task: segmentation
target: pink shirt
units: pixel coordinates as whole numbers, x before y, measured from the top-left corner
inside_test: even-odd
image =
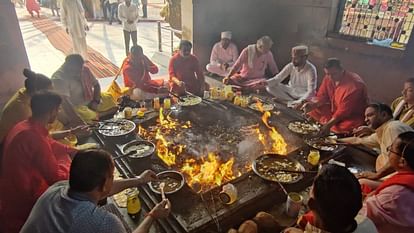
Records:
[[[221,42],[217,42],[213,47],[211,54],[210,61],[211,64],[215,65],[219,65],[225,63],[229,64],[230,67],[234,64],[238,57],[238,50],[235,44],[234,43],[230,43],[228,47],[225,49],[222,47]]]
[[[359,214],[369,217],[375,224],[379,233],[410,233],[414,232],[414,191],[403,186],[399,185],[393,185],[380,190],[379,194],[368,197],[365,199],[363,207]]]
[[[279,70],[272,54],[270,51],[258,57],[257,54],[255,56],[253,60],[253,68],[250,68],[248,64],[248,47],[247,47],[242,50],[242,51],[239,57],[233,67],[237,71],[241,69],[240,73],[241,77],[251,79],[264,78],[266,68],[269,67],[270,71],[271,71],[272,75],[274,75],[279,72]]]

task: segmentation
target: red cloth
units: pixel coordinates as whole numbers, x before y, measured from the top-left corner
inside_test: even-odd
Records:
[[[129,56],[126,60],[122,71],[124,80],[124,85],[127,87],[135,88],[135,87],[147,92],[153,93],[157,93],[159,87],[161,87],[163,83],[163,80],[152,80],[149,73],[154,74],[158,73],[158,67],[150,60],[144,55],[144,59],[135,64]]]
[[[360,185],[361,187],[362,194],[366,195],[370,194],[373,190],[369,185],[365,184],[362,184]]]
[[[83,89],[84,97],[86,101],[92,101],[94,96],[94,87],[97,83],[97,81],[88,67],[84,66],[81,72],[81,81]]]
[[[412,190],[413,192],[414,190],[414,172],[410,171],[404,171],[402,172],[398,172],[394,175],[387,179],[383,182],[381,184],[375,191],[375,195],[376,194],[380,193],[381,190],[387,187],[394,185],[400,185]]]
[[[364,124],[364,115],[365,109],[368,103],[368,97],[366,85],[363,81],[357,74],[345,71],[344,76],[336,86],[335,83],[329,76],[325,76],[317,94],[317,102],[325,104],[309,113],[313,118],[323,124],[327,123],[332,118],[343,117],[341,121],[332,127],[331,130],[336,133],[349,133],[354,129]]]
[[[30,119],[18,123],[10,130],[4,141],[3,148],[3,155],[1,164],[0,189],[0,232],[17,233],[23,225],[36,201],[49,186],[60,180],[68,179],[69,174],[68,169],[70,165],[71,161],[68,154],[75,150],[54,140],[49,137],[47,129],[38,123]]]
[[[33,10],[34,11],[38,14],[39,14],[40,8],[39,3],[35,0],[26,0],[26,8],[29,13],[32,14]]]
[[[202,96],[203,94],[201,90],[204,84],[204,76],[200,65],[198,59],[194,55],[190,55],[187,57],[182,57],[178,52],[170,59],[169,66],[169,73],[170,79],[175,76],[179,80],[185,83],[186,90],[194,94]],[[173,83],[172,87],[172,91],[183,95],[184,90]]]
[[[309,223],[312,225],[315,225],[315,217],[313,212],[311,211],[309,211],[303,215],[298,219],[297,224],[303,230],[304,230],[308,222]]]

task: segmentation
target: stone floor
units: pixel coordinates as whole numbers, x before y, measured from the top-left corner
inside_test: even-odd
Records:
[[[50,43],[47,37],[33,26],[32,22],[28,20],[29,14],[25,9],[17,6],[16,9],[23,38],[31,69],[37,72],[42,73],[50,77],[53,73],[63,63],[65,56],[62,52],[54,48]],[[167,73],[167,63],[171,55],[170,38],[170,31],[162,30],[163,52],[158,52],[158,34],[157,21],[162,20],[159,13],[163,4],[163,0],[149,0],[148,11],[148,19],[142,19],[138,24],[138,44],[142,46],[145,54],[157,64],[159,65],[160,71],[154,78],[165,77]],[[125,57],[124,43],[122,26],[116,23],[109,25],[107,21],[89,21],[90,30],[87,35],[87,41],[88,45],[99,52],[113,63],[119,67]],[[49,8],[42,8],[41,14],[51,18],[60,24],[58,17],[53,17]],[[103,89],[106,89],[112,79],[108,78],[99,79]],[[174,48],[178,45],[179,39],[174,36]],[[161,23],[162,26],[168,26],[168,23]]]

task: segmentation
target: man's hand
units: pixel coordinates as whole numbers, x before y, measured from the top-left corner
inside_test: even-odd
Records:
[[[84,25],[86,26],[84,27],[85,31],[89,31],[89,26],[88,25]]]
[[[305,111],[303,112],[308,113],[317,107],[317,103],[313,102],[305,102],[300,108],[300,110]]]
[[[220,69],[226,71],[229,66],[227,63],[224,63],[220,64]]]
[[[68,35],[69,33],[69,29],[67,27],[65,30]]]
[[[381,177],[378,177],[378,174],[374,172],[366,171],[364,172],[362,172],[356,175],[357,178],[360,179],[364,178],[372,180],[377,180]]]
[[[169,200],[167,199],[165,199],[160,202],[150,211],[149,215],[156,219],[165,218],[168,216],[171,210],[171,204]]]
[[[363,137],[368,136],[374,133],[375,131],[371,128],[367,126],[361,126],[359,127],[355,129],[354,129],[352,133],[357,137]]]
[[[146,170],[139,175],[140,179],[140,182],[146,184],[144,183],[148,183],[148,182],[157,180],[157,177],[155,172],[151,170]]]
[[[135,22],[131,20],[127,20],[128,25],[129,24],[133,24]]]
[[[223,66],[224,66],[224,70],[227,70],[229,68],[229,64],[228,63],[224,63]]]
[[[318,132],[317,137],[325,137],[329,135],[330,134],[330,130],[331,126],[327,124],[325,125],[323,125],[320,129],[319,134]]]
[[[185,85],[186,84],[182,81],[177,81],[177,83],[176,84],[180,87],[184,87]]]
[[[231,77],[228,76],[224,77],[222,81],[224,85],[225,83],[227,85],[229,82],[230,78]]]
[[[290,107],[294,109],[299,110],[302,106],[304,102],[304,100],[294,100],[296,101],[292,101],[288,103],[288,107]]]

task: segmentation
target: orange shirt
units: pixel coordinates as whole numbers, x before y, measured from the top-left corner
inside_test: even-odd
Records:
[[[156,93],[158,88],[163,84],[155,80],[151,80],[151,77],[149,73],[154,74],[158,73],[158,67],[151,61],[145,56],[141,63],[135,64],[129,57],[125,60],[125,64],[122,71],[124,80],[124,85],[127,87],[135,87],[147,92]]]
[[[343,117],[343,120],[334,125],[331,130],[337,133],[349,133],[355,128],[364,124],[364,112],[369,100],[368,99],[367,89],[365,84],[358,74],[345,71],[344,76],[337,85],[330,77],[325,76],[317,94],[317,101],[324,104],[324,105],[310,113],[311,116],[323,124],[327,123],[332,118]]]

